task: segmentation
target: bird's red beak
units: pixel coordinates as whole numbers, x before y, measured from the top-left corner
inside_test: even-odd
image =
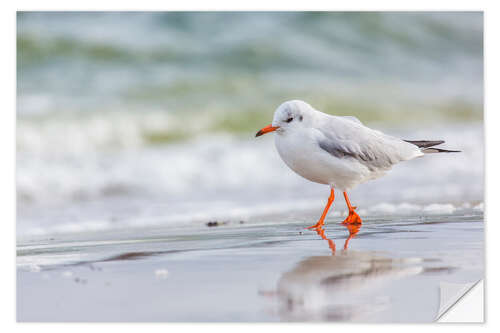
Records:
[[[272,132],[279,128],[279,126],[275,127],[271,126],[273,125],[268,125],[257,132],[255,136],[257,137],[267,133]]]

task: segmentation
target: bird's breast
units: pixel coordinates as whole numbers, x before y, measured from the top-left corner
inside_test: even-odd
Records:
[[[334,172],[334,160],[326,160],[316,141],[307,133],[298,131],[292,134],[285,133],[276,135],[275,142],[276,147],[279,154],[282,159],[288,167],[301,176],[311,181],[323,184],[329,184]]]
[[[278,133],[275,137],[275,145],[280,156],[287,166],[301,176],[316,183],[327,184],[340,188],[347,189],[352,187],[368,176],[368,169],[353,159],[347,158],[338,158],[321,149],[313,134],[306,131],[297,131],[293,133]]]

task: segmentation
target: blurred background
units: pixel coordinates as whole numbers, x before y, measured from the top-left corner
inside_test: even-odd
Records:
[[[223,12],[178,13],[19,12],[17,18],[17,238],[66,233],[160,226],[201,225],[209,221],[263,221],[265,216],[276,216],[275,221],[316,219],[329,193],[328,188],[302,179],[287,168],[275,151],[272,135],[254,139],[255,131],[270,123],[275,108],[288,99],[303,99],[322,112],[338,115],[353,115],[369,126],[406,139],[445,139],[447,148],[463,150],[462,154],[439,154],[399,165],[386,177],[360,186],[353,191],[351,201],[367,215],[456,213],[469,209],[483,210],[483,17],[481,13],[439,12],[405,13]],[[343,214],[346,206],[338,199],[332,216]]]

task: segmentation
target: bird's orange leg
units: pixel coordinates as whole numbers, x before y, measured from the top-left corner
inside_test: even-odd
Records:
[[[327,205],[325,207],[321,217],[319,221],[314,225],[306,228],[307,229],[317,228],[321,227],[324,223],[324,220],[330,207],[334,200],[334,190],[332,187],[331,192],[331,193],[328,199]]]
[[[361,224],[362,222],[361,218],[359,216],[355,211],[356,207],[351,206],[349,199],[346,192],[345,191],[343,192],[346,203],[348,207],[349,213],[348,217],[341,223],[346,224]]]

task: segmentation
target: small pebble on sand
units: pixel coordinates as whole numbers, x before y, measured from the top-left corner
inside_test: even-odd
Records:
[[[211,221],[210,221],[205,224],[209,227],[212,227],[224,225],[229,223],[227,222]]]

